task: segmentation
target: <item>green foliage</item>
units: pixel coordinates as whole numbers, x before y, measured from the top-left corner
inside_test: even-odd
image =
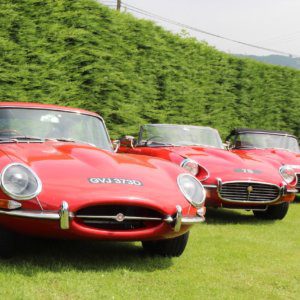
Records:
[[[300,102],[300,72],[289,68],[273,66],[224,54],[207,45],[191,38],[174,35],[148,21],[137,20],[129,14],[113,11],[92,0],[0,0],[0,99],[8,101],[20,101],[50,103],[80,107],[98,112],[104,117],[112,135],[116,137],[122,134],[135,134],[140,124],[155,122],[182,123],[214,126],[225,136],[233,126],[259,127],[273,129],[286,129],[300,135],[300,126],[297,113]]]

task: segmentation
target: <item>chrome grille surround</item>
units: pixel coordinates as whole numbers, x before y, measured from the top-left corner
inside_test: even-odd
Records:
[[[297,179],[297,183],[295,188],[299,190],[300,190],[300,173],[296,173]]]
[[[275,202],[283,195],[285,187],[281,188],[277,185],[263,182],[249,181],[237,181],[223,182],[220,180],[218,180],[218,194],[221,199],[227,202],[233,203],[250,204],[269,204]]]

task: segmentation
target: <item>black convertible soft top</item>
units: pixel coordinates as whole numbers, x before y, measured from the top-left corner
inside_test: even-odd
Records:
[[[297,137],[290,133],[285,131],[278,131],[270,130],[260,129],[242,128],[236,128],[232,130],[226,139],[227,141],[231,136],[236,135],[242,133],[248,133],[246,132],[255,133],[267,133],[272,134],[285,135],[293,137],[297,139]]]

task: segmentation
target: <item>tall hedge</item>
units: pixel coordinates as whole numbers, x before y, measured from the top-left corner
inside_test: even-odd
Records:
[[[0,0],[0,99],[8,101],[21,101],[51,103],[85,108],[100,113],[105,119],[112,135],[116,137],[124,133],[135,134],[139,125],[150,122],[198,124],[217,127],[224,136],[232,127],[241,126],[288,130],[300,135],[299,113],[300,97],[300,72],[289,68],[268,65],[247,59],[237,58],[220,52],[206,44],[191,38],[183,38],[166,31],[149,21],[141,21],[128,14],[115,12],[91,0]]]

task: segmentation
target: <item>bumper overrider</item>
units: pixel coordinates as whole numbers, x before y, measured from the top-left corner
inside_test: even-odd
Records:
[[[175,232],[179,232],[182,225],[191,225],[201,223],[205,221],[205,208],[201,208],[197,210],[197,216],[183,216],[182,207],[179,205],[176,206],[176,212],[173,216],[167,215],[161,218],[132,216],[128,216],[124,215],[120,216],[120,214],[114,215],[103,215],[99,216],[95,215],[86,215],[76,214],[70,211],[68,203],[65,201],[63,201],[59,210],[57,211],[52,211],[20,210],[0,210],[0,215],[33,219],[48,220],[59,221],[60,229],[64,230],[68,230],[70,227],[70,221],[75,218],[81,219],[82,218],[86,219],[89,218],[95,220],[95,219],[102,220],[111,220],[121,222],[125,220],[144,221],[154,221],[168,223]]]

